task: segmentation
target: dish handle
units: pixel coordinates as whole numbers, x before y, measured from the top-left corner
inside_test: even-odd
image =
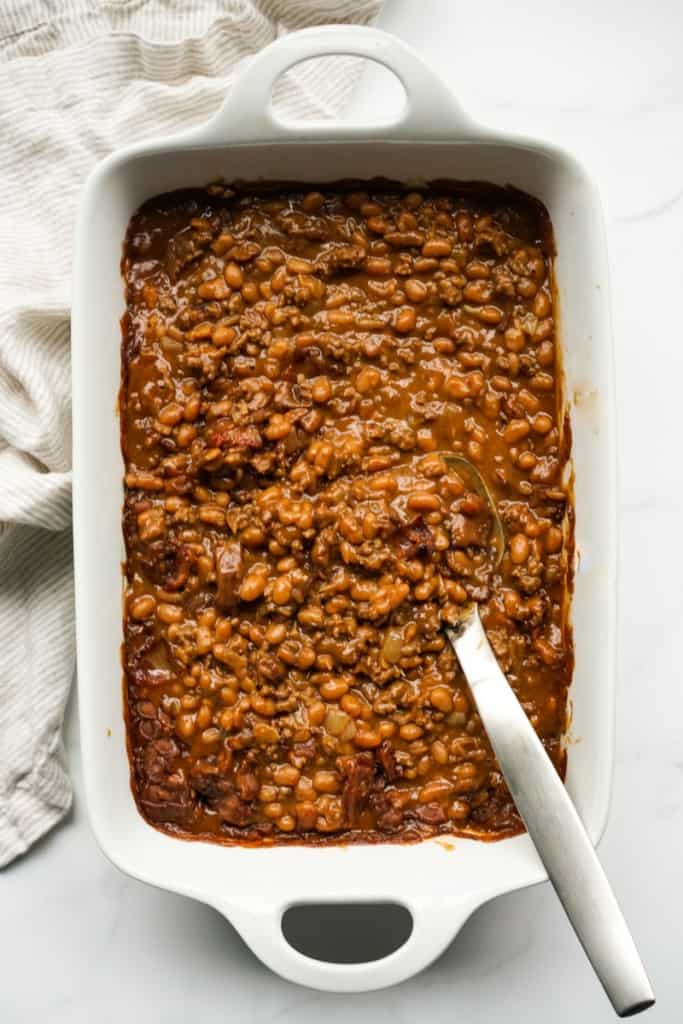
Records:
[[[304,29],[281,37],[255,55],[238,75],[225,102],[216,115],[184,139],[194,143],[259,142],[353,138],[402,140],[434,140],[481,136],[481,130],[463,111],[452,92],[411,47],[393,35],[371,27],[332,25]],[[337,121],[303,121],[292,124],[282,123],[275,114],[272,98],[273,87],[280,76],[297,64],[309,59],[331,55],[344,55],[366,58],[384,66],[400,80],[405,91],[405,103],[397,120],[387,125],[356,125]]]
[[[342,900],[337,896],[330,899],[315,899],[314,904],[351,903],[401,903],[412,916],[412,931],[399,948],[380,959],[355,963],[336,963],[314,959],[298,951],[287,941],[282,929],[282,917],[288,908],[308,903],[312,900],[294,900],[278,906],[217,906],[218,910],[228,918],[255,955],[273,971],[288,981],[322,991],[339,992],[363,992],[384,988],[404,981],[428,966],[443,952],[475,909],[482,903],[481,898],[472,897],[457,907],[436,904],[420,905],[404,899],[397,902],[396,897],[350,898]]]

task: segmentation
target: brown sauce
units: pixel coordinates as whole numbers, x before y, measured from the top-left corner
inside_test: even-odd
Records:
[[[369,182],[362,191],[341,187],[216,187],[159,197],[145,204],[131,220],[122,263],[128,307],[123,319],[122,444],[126,467],[124,529],[127,553],[124,661],[126,712],[134,794],[146,820],[179,836],[243,843],[385,841],[455,833],[498,839],[523,828],[441,625],[468,601],[476,601],[499,662],[559,772],[573,658],[567,618],[573,516],[565,483],[570,437],[561,419],[561,387],[552,284],[552,234],[546,212],[536,201],[511,190],[436,184],[421,193]],[[506,549],[498,566],[491,510],[468,463],[483,476],[505,528]],[[441,456],[450,452],[467,459],[457,469]]]

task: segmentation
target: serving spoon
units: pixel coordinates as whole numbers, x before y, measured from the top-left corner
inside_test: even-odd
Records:
[[[483,627],[476,602],[464,607],[456,622],[443,627],[459,662],[513,800],[576,933],[618,1016],[625,1017],[644,1011],[655,1002],[654,994],[629,930],[597,855],[564,785],[496,660]],[[465,472],[477,492],[488,504],[492,518],[492,541],[496,549],[495,569],[503,560],[506,544],[504,527],[491,492],[479,470],[466,457],[447,451],[441,457],[458,472]]]
[[[486,636],[476,604],[471,604],[455,624],[444,628],[469,685],[472,696],[515,804],[574,929],[617,1014],[623,1018],[638,1013],[654,1004],[655,997],[632,937],[604,871],[568,793],[501,669]]]

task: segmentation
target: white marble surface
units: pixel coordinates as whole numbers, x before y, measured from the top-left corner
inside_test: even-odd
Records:
[[[680,451],[681,428],[683,256],[683,7],[678,0],[578,0],[562,5],[540,0],[465,2],[389,0],[381,24],[412,41],[454,86],[468,111],[483,121],[559,141],[581,158],[599,180],[607,213],[616,335],[621,459],[621,668],[615,784],[610,826],[600,851],[653,979],[659,1002],[647,1019],[669,1024],[683,1020],[683,972],[679,964],[683,935],[683,684],[677,647],[681,631],[683,467]],[[293,987],[264,970],[225,921],[207,907],[146,887],[117,873],[97,850],[84,816],[75,704],[67,719],[68,748],[76,787],[75,810],[66,823],[0,876],[0,1023],[5,1024],[83,1024],[149,1020],[166,1024],[228,1020],[248,1024],[335,1022],[412,1022],[428,1016],[433,1023],[509,1021],[600,1024],[613,1016],[548,886],[498,899],[473,917],[445,955],[424,974],[392,990],[347,998]],[[390,102],[380,83],[373,88],[373,106]]]

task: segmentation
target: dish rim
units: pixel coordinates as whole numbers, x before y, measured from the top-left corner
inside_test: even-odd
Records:
[[[280,898],[276,907],[252,906],[193,883],[184,870],[175,872],[181,857],[165,849],[166,869],[151,865],[126,834],[112,828],[96,768],[99,756],[91,676],[97,660],[86,633],[91,615],[89,585],[94,580],[88,529],[91,456],[86,449],[89,432],[98,425],[88,420],[86,393],[93,357],[88,355],[89,316],[84,297],[94,280],[98,258],[90,231],[99,204],[105,202],[112,175],[137,163],[185,153],[263,150],[272,146],[341,147],[352,141],[358,146],[386,148],[387,157],[393,145],[453,147],[501,147],[520,150],[571,169],[593,200],[598,264],[603,285],[608,285],[604,230],[596,189],[578,163],[562,150],[526,139],[490,133],[466,119],[449,93],[406,45],[378,30],[336,27],[307,30],[279,40],[256,58],[224,107],[209,123],[197,130],[155,142],[130,146],[107,157],[90,175],[83,194],[76,236],[72,325],[74,398],[74,534],[81,727],[86,794],[92,828],[103,852],[122,870],[142,880],[210,902],[226,913],[255,952],[276,971],[294,981],[333,991],[361,991],[401,981],[431,961],[445,947],[474,908],[497,894],[534,884],[545,876],[526,835],[492,844],[457,837],[457,847],[470,843],[481,849],[516,845],[507,879],[474,887],[457,901],[424,896],[399,898],[382,883],[383,872],[371,869],[376,882],[356,896],[358,888],[318,887],[318,901],[346,899],[403,902],[414,918],[413,935],[395,952],[379,961],[353,965],[327,964],[302,956],[278,938],[272,922],[300,897]],[[442,105],[437,120],[431,109],[430,135],[417,134],[416,118],[425,105],[409,104],[403,120],[377,140],[368,128],[322,124],[296,133],[264,118],[255,117],[253,131],[268,131],[273,138],[254,142],[231,116],[232,107],[254,79],[255,66],[261,68],[266,86],[284,67],[320,52],[349,52],[371,56],[397,71],[407,89],[425,89],[425,81]],[[181,841],[157,831],[140,816],[130,794],[135,813],[151,833],[186,850],[241,851],[237,859],[281,856],[283,866],[294,856],[330,857],[336,851],[368,862],[380,853],[394,865],[403,852],[417,862],[414,852],[443,841],[443,836],[413,844],[390,844],[322,846],[231,847]],[[607,666],[603,697],[611,712],[603,723],[599,809],[587,823],[592,840],[598,843],[607,822],[612,770],[616,624],[616,607],[603,609]],[[598,401],[603,453],[607,461],[609,501],[601,517],[611,525],[609,547],[601,554],[614,594],[617,574],[615,409],[612,373]],[[598,330],[608,349],[603,354],[608,370],[613,368],[609,306],[605,296]],[[419,83],[415,86],[415,67],[419,67]],[[230,128],[236,141],[224,138]]]

